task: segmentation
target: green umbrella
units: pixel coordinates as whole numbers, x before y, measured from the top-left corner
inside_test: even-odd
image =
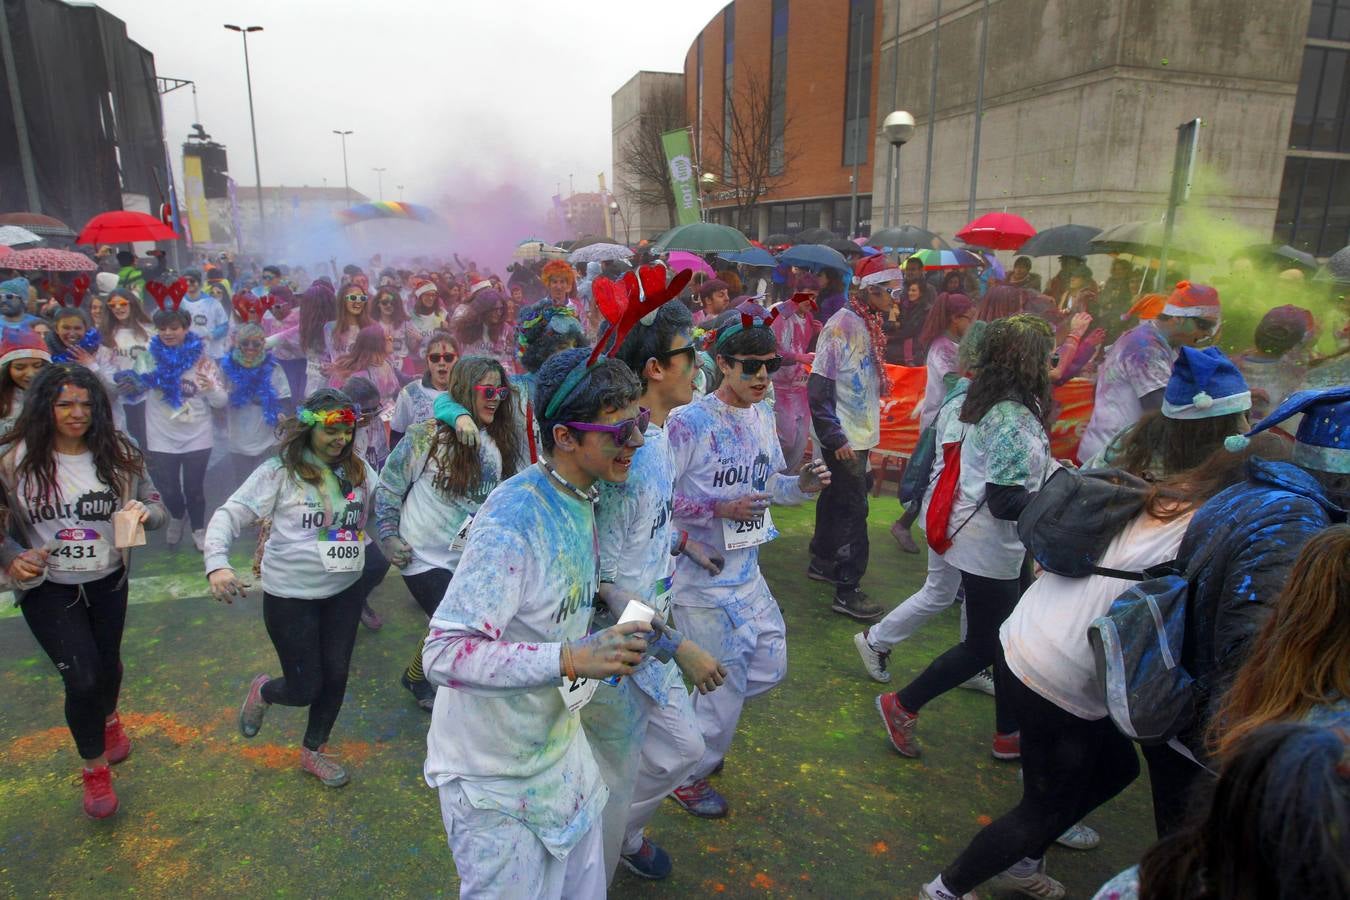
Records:
[[[741,232],[728,226],[710,223],[699,222],[678,226],[665,233],[649,248],[651,252],[659,254],[674,250],[683,250],[696,253],[716,253],[735,252],[749,249],[752,245]]]

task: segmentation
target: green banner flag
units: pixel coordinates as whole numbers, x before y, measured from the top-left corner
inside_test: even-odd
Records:
[[[678,225],[694,223],[701,220],[701,208],[689,134],[687,128],[663,133],[661,137],[669,171],[672,189],[675,197]]]

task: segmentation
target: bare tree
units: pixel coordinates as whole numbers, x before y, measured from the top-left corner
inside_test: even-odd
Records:
[[[788,176],[798,155],[798,148],[787,139],[793,132],[791,116],[785,107],[777,111],[781,122],[775,122],[775,111],[770,85],[756,72],[742,74],[738,71],[729,106],[724,107],[723,115],[711,114],[705,123],[709,140],[703,169],[718,176],[721,188],[713,193],[716,198],[734,200],[738,227],[743,231],[753,227],[753,209],[765,195],[790,183]],[[714,156],[720,156],[720,170],[715,164]]]
[[[676,130],[687,125],[683,83],[662,83],[655,88],[649,101],[643,104],[636,128],[629,133],[624,140],[616,174],[620,187],[633,203],[645,209],[665,208],[671,224],[677,221],[676,204],[661,136],[665,132]]]

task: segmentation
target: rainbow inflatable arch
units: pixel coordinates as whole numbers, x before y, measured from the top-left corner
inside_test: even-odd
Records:
[[[439,216],[428,207],[417,204],[391,201],[383,201],[362,204],[334,213],[337,220],[344,226],[362,222],[383,219],[394,219],[414,221],[430,224],[439,222]]]

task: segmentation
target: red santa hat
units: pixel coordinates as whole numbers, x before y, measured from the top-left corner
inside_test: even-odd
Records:
[[[1221,317],[1220,299],[1217,290],[1212,286],[1184,281],[1179,281],[1162,309],[1161,315],[1171,317],[1185,317],[1217,319]]]
[[[51,355],[42,336],[27,328],[3,328],[3,337],[0,341],[0,369],[11,362],[19,359],[38,359],[51,363]]]
[[[863,260],[856,270],[854,282],[860,287],[865,289],[873,286],[903,279],[903,270],[888,260],[885,254],[877,254]]]
[[[420,297],[428,293],[439,293],[439,289],[435,283],[427,279],[421,278],[414,278],[412,284],[414,296]]]

